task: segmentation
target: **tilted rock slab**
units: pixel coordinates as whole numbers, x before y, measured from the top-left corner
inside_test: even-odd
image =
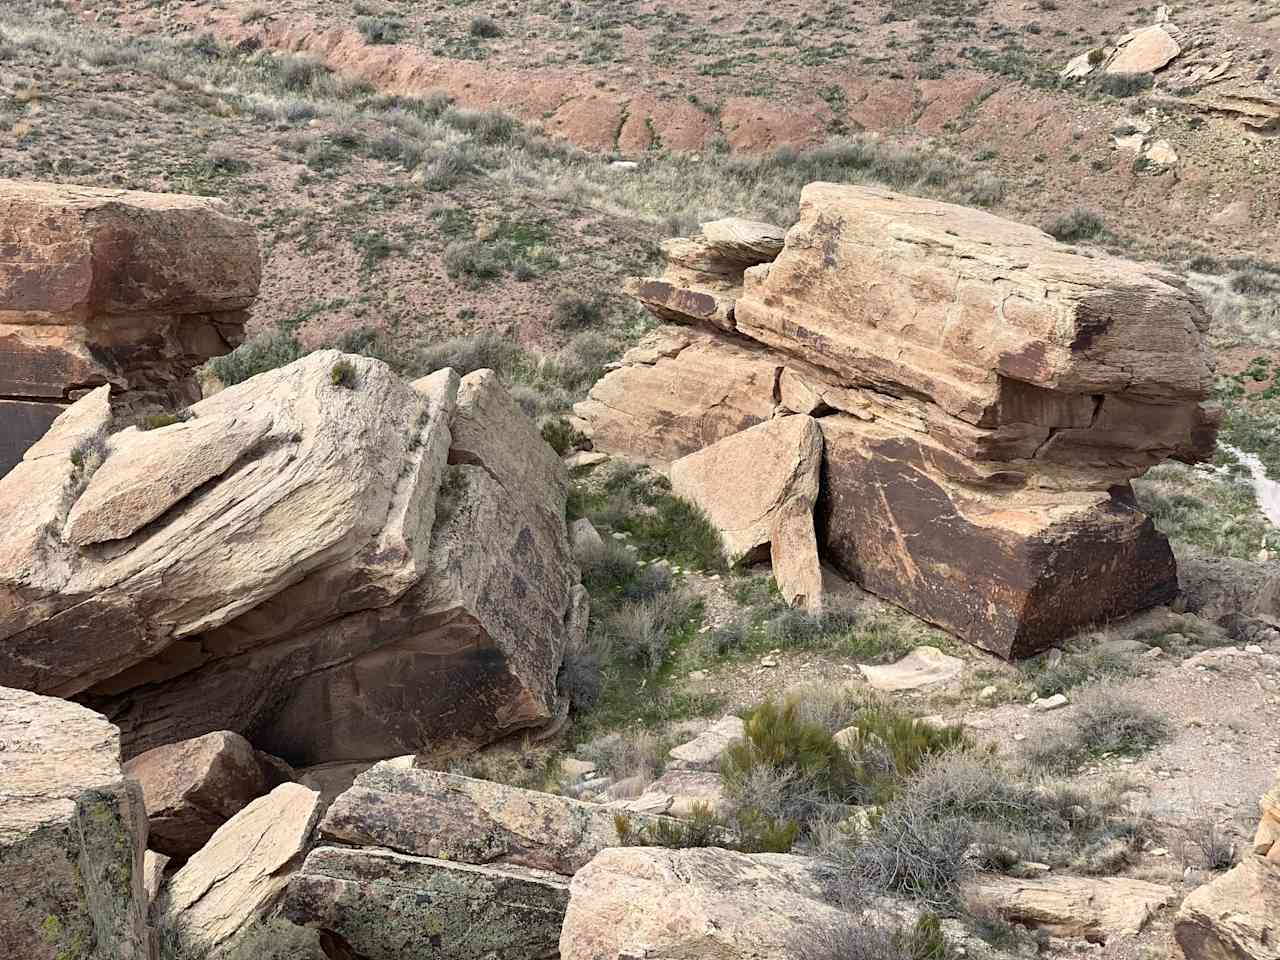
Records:
[[[561,960],[628,960],[635,957],[696,958],[703,960],[761,960],[789,955],[788,942],[797,927],[833,925],[847,916],[824,900],[814,859],[780,854],[747,855],[717,848],[674,850],[655,848],[620,848],[605,851],[574,876],[560,943]]]
[[[222,200],[0,179],[0,245],[6,252],[0,276],[0,397],[11,398],[0,402],[0,476],[19,460],[24,447],[40,437],[62,405],[101,384],[111,384],[132,402],[191,403],[200,396],[192,373],[204,360],[227,352],[243,340],[247,311],[258,293],[261,269],[257,239],[251,226],[228,216]]]
[[[1117,618],[1173,598],[1177,589],[1175,563],[1167,542],[1135,507],[1127,482],[1163,459],[1202,460],[1212,453],[1220,411],[1208,401],[1214,369],[1202,341],[1208,318],[1199,300],[1174,277],[1138,263],[1077,253],[1038,230],[971,209],[867,187],[818,183],[802,192],[801,215],[775,260],[746,268],[729,328],[688,315],[678,318],[694,326],[662,328],[625,357],[576,408],[580,426],[602,450],[662,467],[779,413],[804,413],[819,419],[824,441],[824,467],[818,509],[819,548],[864,587],[1004,657],[1029,655],[1095,621]],[[728,500],[739,477],[724,477],[720,493]]]
[[[822,597],[821,571],[814,527],[814,508],[817,500],[822,459],[822,433],[817,421],[803,414],[775,418],[712,444],[673,463],[669,471],[673,492],[702,508],[721,535],[728,556],[736,561],[756,561],[772,555],[774,576],[783,597],[793,605],[820,609]]]
[[[1006,919],[1060,937],[1080,937],[1096,942],[1106,942],[1109,937],[1140,934],[1158,910],[1175,899],[1175,891],[1168,886],[1126,878],[1089,878],[1065,876],[1051,876],[1023,879],[999,876],[983,876],[968,885],[967,892],[980,902],[989,906]]]
[[[568,879],[558,874],[512,866],[478,866],[381,850],[319,846],[310,853],[301,871],[291,880],[283,906],[284,917],[296,924],[321,929],[358,957],[374,960],[439,957],[454,960],[551,960],[556,957],[562,921],[569,899]]]
[[[106,719],[77,704],[0,686],[0,956],[24,960],[148,960],[147,899],[143,884],[147,829],[141,788],[121,772],[119,733]]]
[[[320,836],[329,842],[387,848],[401,853],[476,865],[505,864],[571,875],[604,849],[620,843],[613,809],[564,797],[436,771],[403,767],[393,762],[383,762],[360,775],[351,789],[342,794],[329,809],[320,826]],[[641,815],[633,821],[637,827],[651,821]]]
[[[181,947],[195,955],[230,947],[248,926],[269,914],[279,903],[294,872],[302,865],[320,809],[320,795],[299,784],[288,783],[253,801],[219,828],[208,843],[163,884],[154,909],[160,926],[175,934]]]
[[[421,751],[453,752],[473,748],[515,731],[561,722],[568,707],[554,685],[566,644],[585,631],[587,600],[570,553],[563,513],[568,481],[564,466],[488,370],[462,379],[446,369],[409,386],[379,361],[324,351],[233,386],[191,407],[192,419],[150,431],[124,429],[106,440],[108,456],[91,476],[81,476],[72,448],[110,421],[104,389],[76,403],[0,484],[0,501],[27,505],[0,518],[0,681],[62,696],[80,696],[121,726],[126,754],[227,729],[296,766],[376,760]],[[339,361],[355,372],[350,386],[332,382]]]
[[[149,826],[149,848],[168,857],[187,858],[202,848],[220,826],[255,799],[269,791],[267,777],[253,748],[243,737],[228,731],[218,731],[198,738],[155,748],[135,757],[125,765],[125,773],[139,781],[143,789]]]

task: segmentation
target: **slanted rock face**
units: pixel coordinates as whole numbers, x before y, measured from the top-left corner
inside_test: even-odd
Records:
[[[818,512],[818,547],[867,588],[1002,656],[1030,654],[1098,619],[1117,617],[1172,598],[1178,586],[1169,545],[1135,508],[1127,482],[1167,457],[1195,463],[1212,453],[1219,411],[1208,401],[1213,369],[1201,339],[1208,320],[1196,297],[1170,276],[1121,259],[1083,256],[1039,231],[983,212],[866,187],[811,184],[802,193],[801,216],[775,260],[745,268],[742,289],[734,291],[732,324],[710,323],[691,313],[654,312],[704,328],[664,328],[604,378],[577,409],[581,427],[604,450],[664,466],[733,432],[728,410],[807,414],[819,420],[825,448]],[[724,477],[717,491],[730,502],[738,477]]]
[[[0,485],[0,501],[28,503],[27,511],[0,519],[0,679],[16,685],[86,699],[121,725],[127,755],[221,729],[243,734],[257,747],[297,765],[376,760],[415,752],[468,750],[511,732],[558,722],[567,710],[554,685],[566,644],[585,630],[586,604],[564,524],[565,468],[489,372],[462,380],[447,369],[410,386],[377,361],[325,351],[227,389],[191,408],[192,419],[148,432],[127,428],[105,441],[106,458],[88,478],[72,460],[77,437],[98,431],[109,412],[98,393],[78,402]],[[355,372],[351,386],[333,383],[332,369],[345,358]]]
[[[560,942],[561,960],[623,960],[634,957],[707,958],[711,960],[752,960],[789,955],[788,942],[797,927],[839,923],[845,914],[824,901],[815,861],[804,857],[776,854],[747,855],[716,848],[673,850],[654,848],[607,849],[575,875]]]
[[[200,849],[220,826],[268,789],[267,779],[262,765],[248,741],[234,733],[219,731],[195,739],[155,748],[132,759],[125,766],[126,773],[139,781],[143,788],[149,825],[149,848],[168,857],[187,858]]]
[[[191,373],[207,358],[225,353],[241,341],[248,310],[258,292],[261,262],[253,228],[226,215],[222,201],[195,197],[0,180],[0,245],[10,252],[0,284],[0,395],[11,399],[0,403],[0,476],[19,460],[24,444],[37,439],[62,405],[98,385],[110,384],[131,403],[158,402],[169,406],[190,403],[200,396]]]
[[[0,686],[0,869],[0,956],[33,960],[148,960],[147,899],[142,882],[147,830],[141,788],[122,774],[118,730],[102,717],[77,704]]]

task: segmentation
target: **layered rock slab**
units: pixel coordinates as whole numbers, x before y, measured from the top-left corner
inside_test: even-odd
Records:
[[[109,384],[132,405],[155,403],[170,406],[190,403],[199,398],[193,370],[210,357],[225,353],[242,341],[247,312],[258,292],[261,269],[257,239],[251,226],[228,216],[222,200],[0,179],[0,249],[6,250],[0,276],[0,396],[29,401],[20,407],[5,403],[0,421],[0,476],[19,460],[24,444],[37,438],[36,424],[54,419],[49,404],[65,404],[98,385]]]
[[[711,960],[746,960],[789,956],[789,942],[797,927],[838,924],[847,916],[825,901],[815,862],[809,858],[778,854],[747,855],[716,848],[673,850],[655,848],[623,848],[604,851],[574,877],[559,946],[561,960],[622,960],[633,957],[707,958]]]
[[[191,407],[191,419],[145,433],[132,427],[104,438],[105,460],[86,478],[73,461],[75,444],[110,421],[104,392],[80,400],[0,485],[0,497],[17,496],[29,509],[0,523],[0,677],[19,686],[85,698],[121,724],[128,755],[216,730],[231,730],[295,765],[378,760],[415,751],[464,751],[516,730],[559,722],[568,708],[554,686],[565,645],[585,631],[586,601],[570,552],[563,514],[568,482],[564,467],[488,371],[460,379],[447,369],[410,386],[379,362],[326,350],[239,384]],[[335,383],[331,371],[340,362],[351,364],[351,384]]]
[[[122,773],[118,730],[99,715],[77,704],[0,686],[0,910],[0,955],[28,960],[148,960],[147,897],[143,884],[147,828],[141,788]]]
[[[477,866],[380,850],[321,846],[312,851],[298,875],[291,881],[282,911],[292,923],[322,930],[327,941],[340,943],[345,955],[377,960],[402,960],[406,957],[448,957],[452,960],[542,960],[556,957],[561,925],[569,897],[568,880],[557,874],[511,866]]]
[[[1178,589],[1168,544],[1137,511],[1127,482],[1164,458],[1198,461],[1212,453],[1220,411],[1209,400],[1213,366],[1202,341],[1208,318],[1197,298],[1174,277],[1137,263],[1078,253],[1037,230],[975,210],[859,186],[812,184],[802,192],[801,215],[775,259],[745,269],[729,326],[688,313],[672,318],[693,326],[663,328],[601,380],[578,410],[581,428],[607,451],[661,466],[725,439],[730,409],[802,413],[818,418],[825,440],[817,541],[820,551],[865,587],[1005,657],[1030,654],[1096,620],[1119,617],[1170,599]],[[714,495],[731,502],[738,474],[710,483]],[[766,375],[733,376],[745,363]],[[781,537],[771,548],[785,556],[788,541]],[[710,421],[716,430],[688,429]]]

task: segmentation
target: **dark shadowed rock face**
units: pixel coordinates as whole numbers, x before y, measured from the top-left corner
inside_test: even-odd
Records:
[[[27,449],[45,434],[55,419],[66,408],[59,404],[38,402],[0,400],[0,478],[6,474],[19,463]]]
[[[931,451],[916,439],[841,415],[821,419],[826,445],[823,493],[818,509],[820,537],[828,556],[868,589],[1002,657],[1026,657],[1077,631],[1080,624],[1116,618],[1175,598],[1178,588],[1176,566],[1167,542],[1133,506],[1106,493],[992,499],[973,496],[973,492],[938,475],[925,462]]]

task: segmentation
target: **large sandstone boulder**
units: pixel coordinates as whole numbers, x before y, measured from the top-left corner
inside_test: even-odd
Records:
[[[1174,938],[1187,960],[1280,960],[1280,861],[1251,854],[1224,875],[1194,890],[1183,903],[1174,925]]]
[[[512,866],[478,866],[381,850],[321,846],[313,850],[289,886],[282,912],[292,923],[322,930],[322,942],[342,945],[340,956],[379,960],[438,957],[454,960],[553,960],[556,956],[562,921],[569,899],[568,880],[558,874]]]
[[[320,837],[329,842],[384,848],[407,854],[475,865],[504,864],[571,875],[602,850],[620,843],[613,809],[564,797],[446,773],[405,767],[395,762],[384,762],[363,773],[331,806],[320,825]]]
[[[586,629],[586,597],[570,552],[563,514],[568,483],[564,466],[488,370],[460,379],[447,369],[409,386],[379,361],[323,351],[225,390],[191,407],[191,419],[149,431],[129,427],[99,442],[106,457],[90,476],[74,450],[84,435],[100,436],[110,416],[104,389],[76,403],[0,484],[0,501],[26,504],[0,518],[0,682],[85,700],[121,726],[127,756],[217,730],[233,731],[293,765],[370,761],[409,753],[465,751],[515,731],[559,723],[568,709],[555,684],[565,647]],[[334,376],[339,363],[350,365],[350,377]]]
[[[121,769],[119,732],[102,717],[79,705],[0,686],[0,956],[24,960],[148,960],[147,899],[143,884],[147,828],[141,790]]]
[[[841,923],[843,913],[825,901],[815,862],[809,858],[777,854],[748,855],[715,848],[672,850],[656,848],[623,848],[606,850],[575,875],[570,886],[570,899],[559,944],[561,960],[628,960],[635,957],[752,960],[788,956],[788,943],[797,927]]]
[[[300,867],[310,845],[312,832],[319,814],[319,795],[302,785],[286,784],[255,800],[219,828],[208,843],[164,883],[154,909],[160,932],[194,956],[227,949],[254,923],[268,916],[280,901],[294,872]]]
[[[1173,598],[1178,586],[1169,544],[1135,508],[1128,482],[1165,458],[1198,461],[1212,453],[1219,411],[1208,401],[1214,369],[1202,341],[1208,318],[1196,297],[1169,274],[1116,258],[1080,254],[1038,230],[979,211],[866,187],[818,183],[803,190],[800,216],[776,258],[745,269],[729,324],[682,314],[684,326],[661,329],[600,381],[577,410],[581,428],[608,453],[665,466],[766,419],[766,410],[817,417],[825,441],[817,524],[822,552],[863,586],[1004,657],[1031,654],[1095,621],[1118,618]],[[709,486],[730,503],[742,477],[728,474]]]
[[[1203,556],[1183,549],[1178,561],[1180,587],[1187,611],[1222,626],[1233,639],[1249,642],[1268,639],[1280,629],[1280,562],[1258,563],[1231,558]]]
[[[203,847],[220,826],[268,789],[267,775],[252,746],[242,736],[226,731],[219,731],[197,738],[155,748],[135,757],[124,766],[126,774],[138,780],[143,789],[149,826],[149,848],[168,857],[185,859]]]
[[[821,572],[813,521],[822,457],[822,434],[817,421],[805,415],[779,417],[735,434],[676,461],[669,470],[673,492],[701,507],[721,534],[727,554],[737,561],[753,561],[772,555],[775,580],[784,598],[794,605],[820,607],[822,592]],[[774,555],[773,544],[783,546]]]
[[[1117,50],[1105,68],[1108,74],[1129,74],[1152,73],[1166,66],[1181,53],[1181,47],[1166,25],[1156,24],[1130,32],[1116,42]]]
[[[242,340],[247,310],[257,295],[261,269],[258,247],[252,227],[228,216],[223,201],[197,197],[0,180],[0,244],[6,251],[6,269],[0,276],[0,395],[9,400],[0,404],[0,476],[18,462],[25,445],[38,438],[62,405],[96,386],[109,383],[131,403],[187,404],[199,398],[192,371],[207,358],[225,353]]]

